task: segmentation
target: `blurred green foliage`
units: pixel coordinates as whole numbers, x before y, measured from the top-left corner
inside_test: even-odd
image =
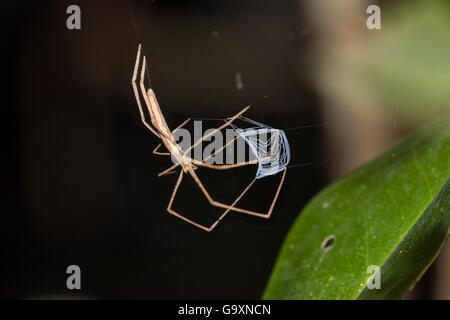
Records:
[[[362,38],[354,40],[349,46],[338,47],[321,54],[320,62],[321,76],[319,86],[343,98],[344,103],[356,102],[352,95],[362,95],[352,107],[365,108],[382,108],[382,112],[395,113],[405,121],[418,121],[435,117],[443,110],[450,109],[450,1],[438,0],[436,1],[398,1],[386,7],[381,6],[382,14],[382,30],[365,31]],[[361,103],[363,97],[372,103]]]

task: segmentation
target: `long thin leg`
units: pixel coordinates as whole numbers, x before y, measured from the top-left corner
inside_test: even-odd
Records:
[[[159,177],[166,175],[169,172],[173,171],[173,170],[181,164],[177,163],[175,164],[163,171],[157,174],[158,178]]]
[[[191,162],[196,165],[201,167],[205,167],[217,170],[226,170],[238,167],[240,167],[257,163],[265,160],[270,159],[270,155],[267,156],[263,158],[251,160],[234,164],[224,165],[218,165],[210,164],[190,158]]]
[[[159,143],[155,148],[153,151],[153,154],[164,156],[172,155],[168,152],[160,152],[158,151],[159,149],[162,145],[162,143]]]
[[[240,208],[233,206],[228,205],[214,200],[208,192],[207,190],[200,180],[195,172],[191,169],[189,172],[211,205],[227,209],[238,212],[256,216],[266,218],[270,217],[277,199],[281,190],[281,188],[284,182],[287,170],[287,168],[285,168],[279,185],[277,189],[276,193],[269,209],[266,213],[263,213],[245,209]]]
[[[192,118],[189,118],[187,119],[181,124],[172,131],[172,135],[174,133],[179,129],[185,126],[191,119]]]
[[[205,162],[216,155],[218,153],[227,148],[239,138],[241,136],[237,136],[232,140],[230,141],[222,147],[206,158],[202,160]]]
[[[146,121],[141,102],[139,96],[138,89],[136,83],[137,74],[138,70],[141,52],[141,46],[139,43],[138,51],[136,59],[134,71],[132,79],[132,84],[133,90],[135,95],[139,110],[142,122],[147,128],[157,136],[160,137],[160,136],[156,131],[156,130],[151,127]],[[145,94],[144,96],[144,100],[147,99]]]
[[[235,205],[245,194],[251,187],[254,183],[256,180],[257,179],[253,179],[252,181],[243,191],[236,199],[226,211],[214,222],[208,231],[210,231],[215,228],[216,225],[233,209]]]
[[[287,168],[286,167],[284,171],[283,172],[282,177],[281,179],[275,195],[273,199],[270,207],[267,213],[260,213],[253,211],[246,210],[245,213],[243,210],[242,213],[243,213],[251,215],[268,219],[271,215],[273,211],[275,204],[279,196],[282,186],[284,182],[287,171]]]
[[[150,106],[150,102],[144,85],[145,74],[146,68],[146,58],[144,55],[143,60],[141,70],[139,85],[140,85],[141,93],[144,98],[144,101],[150,114],[151,118],[152,119],[156,118]]]
[[[187,222],[208,232],[214,229],[223,218],[231,211],[235,211],[244,213],[268,219],[271,215],[273,211],[274,206],[277,200],[282,186],[284,182],[287,171],[287,169],[285,169],[275,195],[272,201],[271,205],[269,209],[266,213],[259,213],[259,212],[242,209],[235,207],[236,203],[245,195],[255,182],[256,178],[253,179],[250,183],[241,193],[234,201],[231,205],[227,205],[213,200],[204,186],[201,182],[196,174],[192,171],[189,172],[204,194],[208,200],[213,206],[225,208],[226,209],[218,219],[209,227],[204,226],[189,219],[183,216],[172,209],[174,199],[177,192],[183,176],[183,172],[181,169],[180,175],[175,186],[168,205],[167,209],[170,213]]]

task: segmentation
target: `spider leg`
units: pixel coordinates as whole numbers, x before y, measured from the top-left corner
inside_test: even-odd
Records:
[[[139,64],[141,53],[141,46],[139,43],[138,51],[136,59],[135,66],[132,78],[132,85],[135,96],[138,106],[142,122],[147,128],[157,136],[160,137],[160,136],[156,131],[154,128],[152,128],[150,124],[146,121],[141,102],[139,96],[139,94],[136,82]],[[145,95],[144,94],[144,99],[147,104],[147,96]]]
[[[153,154],[164,156],[172,155],[168,152],[160,152],[158,151],[159,149],[162,145],[162,143],[159,143],[155,148],[153,151]]]
[[[169,171],[164,174],[164,175],[168,175],[176,173],[176,171]]]
[[[166,175],[168,171],[169,172],[171,171],[180,165],[181,164],[177,163],[175,164],[163,171],[157,174],[158,178],[159,177]]]
[[[287,171],[286,167],[283,172],[281,180],[279,184],[275,195],[270,206],[268,211],[264,213],[235,207],[235,203],[228,205],[214,200],[198,177],[196,173],[192,170],[188,171],[201,190],[211,205],[234,211],[264,218],[270,218],[274,207],[279,195],[282,186],[284,182]],[[239,199],[244,195],[253,184],[257,180],[254,178],[244,191],[238,198]]]
[[[167,208],[168,212],[185,221],[197,227],[209,232],[213,230],[224,217],[231,211],[239,212],[251,215],[268,219],[271,215],[285,179],[287,169],[284,170],[282,177],[274,197],[268,210],[266,213],[262,213],[254,211],[239,208],[235,206],[240,199],[245,195],[255,182],[256,178],[253,179],[249,184],[233,202],[231,205],[224,204],[213,199],[194,171],[193,169],[188,171],[203,193],[211,205],[226,209],[218,219],[209,227],[205,226],[183,216],[172,209],[173,202],[177,193],[183,177],[183,170],[180,170],[180,174],[173,191]],[[173,171],[169,172],[173,174]]]
[[[180,174],[173,191],[167,209],[168,212],[185,221],[201,229],[209,232],[213,230],[218,224],[229,212],[233,207],[242,197],[250,188],[256,180],[255,178],[244,190],[231,205],[222,214],[209,228],[183,216],[172,209],[173,202],[177,193],[183,177],[183,172],[181,169]]]
[[[183,177],[183,170],[180,170],[180,174],[176,183],[169,202],[167,209],[168,212],[177,217],[193,225],[206,231],[210,231],[211,229],[193,221],[193,220],[187,218],[178,213],[172,209],[172,205],[174,200],[177,193]]]
[[[201,167],[206,167],[211,169],[220,170],[226,170],[238,167],[246,166],[248,165],[255,164],[262,161],[269,159],[270,156],[268,156],[263,158],[252,160],[247,161],[233,164],[218,165],[210,164],[203,162],[190,158],[193,164],[194,164]]]
[[[245,210],[245,209],[241,211],[239,208],[235,208],[234,211],[241,212],[245,214],[247,214],[263,218],[269,219],[273,211],[276,202],[279,196],[282,186],[284,182],[287,171],[287,168],[285,168],[282,175],[281,179],[276,192],[273,199],[268,211],[265,213],[255,212],[257,211]]]
[[[191,119],[192,118],[189,118],[187,119],[181,124],[172,131],[172,135],[174,133],[179,129],[185,126]]]

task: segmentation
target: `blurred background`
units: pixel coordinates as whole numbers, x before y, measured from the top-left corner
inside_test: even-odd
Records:
[[[292,222],[311,197],[324,187],[379,154],[409,132],[436,117],[448,106],[450,77],[450,4],[446,1],[375,1],[345,0],[229,1],[225,0],[181,1],[153,0],[54,1],[5,1],[2,18],[7,30],[7,98],[4,107],[3,127],[6,144],[4,173],[6,184],[1,237],[2,248],[0,294],[2,298],[212,298],[257,299],[261,296],[281,244]],[[292,165],[310,163],[290,170],[271,220],[264,220],[232,213],[211,233],[206,233],[168,214],[166,208],[177,176],[157,178],[156,174],[171,165],[170,159],[153,155],[152,150],[159,141],[141,124],[130,82],[139,41],[150,61],[150,79],[169,126],[173,128],[189,117],[227,118],[250,104],[254,105],[246,116],[280,129],[304,126],[313,127],[287,131],[292,151]],[[448,244],[407,299],[450,299],[450,248]],[[220,176],[207,171],[200,176],[219,199],[236,195],[255,172],[250,168]],[[193,184],[186,179],[176,199],[176,209],[191,217],[212,211]],[[66,287],[66,267],[72,264],[80,265],[82,272],[82,289],[80,293],[69,292]],[[368,30],[366,9],[371,3],[381,6],[382,30]],[[82,30],[68,30],[66,8],[74,3],[81,8]],[[248,199],[271,199],[277,179],[259,185]]]

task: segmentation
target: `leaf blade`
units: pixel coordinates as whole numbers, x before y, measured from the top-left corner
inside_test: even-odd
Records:
[[[424,214],[438,192],[450,175],[450,128],[448,118],[443,119],[409,136],[400,143],[373,161],[348,176],[326,188],[310,201],[292,227],[285,241],[264,295],[265,299],[346,299],[383,297],[382,290],[371,291],[370,296],[364,291],[368,276],[367,267],[374,264],[380,267],[383,275],[391,275],[383,267],[409,232]],[[334,246],[326,251],[320,246],[324,239],[333,234],[336,238]],[[394,282],[390,285],[402,288],[400,281]],[[410,273],[408,279],[401,280],[415,282]],[[398,290],[397,294],[384,296],[399,298]],[[419,253],[426,249],[422,246],[418,246]],[[445,188],[445,195],[449,197],[449,191]],[[394,268],[392,274],[400,272]]]

